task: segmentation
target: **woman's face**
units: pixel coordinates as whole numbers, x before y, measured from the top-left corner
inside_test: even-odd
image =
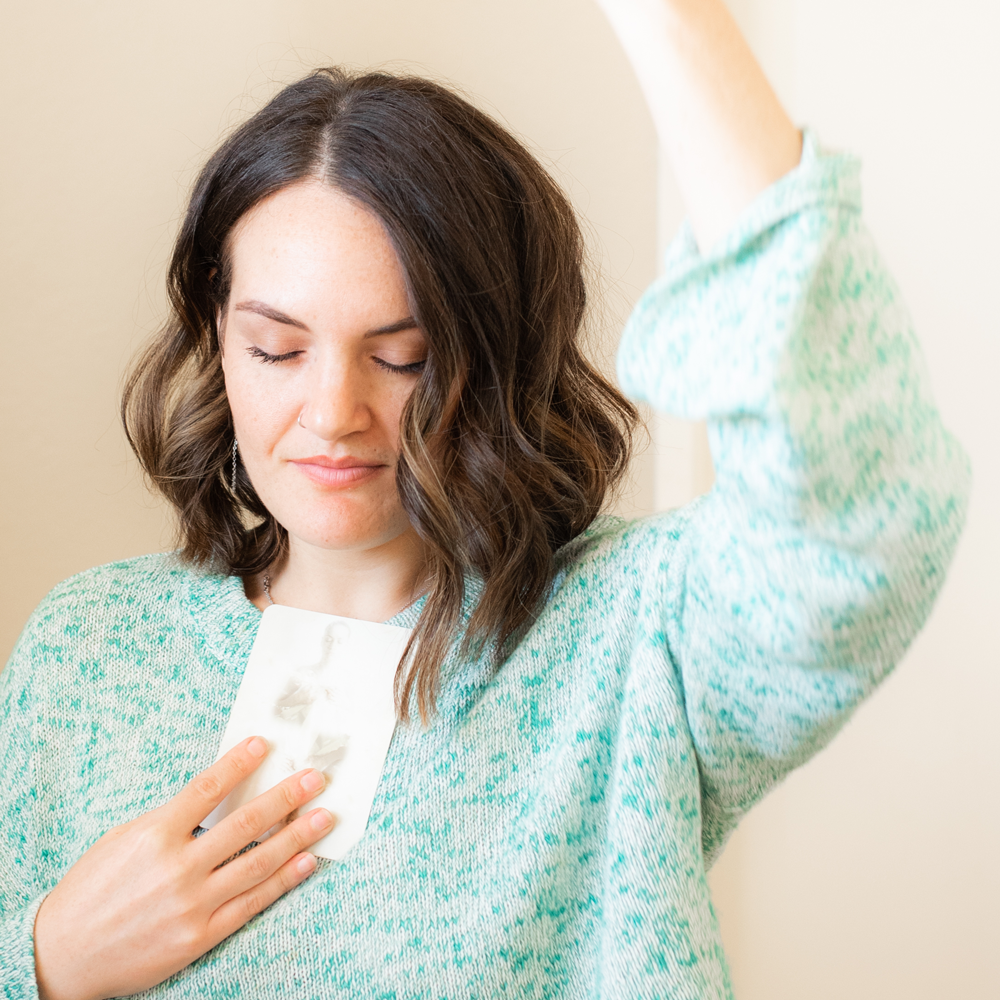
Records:
[[[296,543],[328,549],[371,549],[394,540],[411,528],[394,485],[400,417],[428,353],[425,338],[410,314],[402,270],[383,226],[371,212],[330,186],[312,179],[295,183],[259,203],[240,220],[232,235],[232,288],[221,323],[225,382],[241,456],[259,498]]]

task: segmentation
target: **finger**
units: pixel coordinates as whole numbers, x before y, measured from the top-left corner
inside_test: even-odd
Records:
[[[213,872],[209,880],[209,888],[220,904],[241,894],[266,881],[290,859],[326,835],[335,825],[334,817],[327,809],[318,808],[295,820],[279,833]]]
[[[201,823],[208,815],[232,790],[261,764],[268,752],[267,743],[260,737],[250,737],[229,751],[211,766],[194,777],[183,790],[163,807],[170,821],[188,833]]]
[[[203,860],[210,869],[216,867],[255,840],[299,807],[313,798],[325,787],[325,778],[318,770],[310,769],[291,776],[256,797],[223,819],[207,834],[198,839],[197,848],[204,856]]]
[[[216,944],[240,928],[252,917],[263,910],[290,889],[301,883],[316,869],[316,858],[308,853],[300,853],[291,858],[266,880],[222,904],[209,919],[208,936]]]

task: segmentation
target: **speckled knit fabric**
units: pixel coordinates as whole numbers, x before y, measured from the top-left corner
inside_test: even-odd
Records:
[[[860,220],[856,161],[822,155],[808,136],[802,164],[752,204],[724,244],[701,256],[685,229],[669,255],[666,275],[642,298],[625,333],[618,367],[625,390],[673,413],[709,420],[718,479],[712,493],[682,510],[629,524],[604,518],[560,553],[552,595],[538,621],[501,670],[455,658],[445,664],[439,713],[430,728],[396,727],[365,837],[341,863],[322,862],[313,876],[203,958],[145,995],[156,997],[426,998],[595,998],[704,1000],[732,995],[704,872],[743,812],[789,771],[820,749],[899,658],[931,609],[962,524],[968,480],[966,457],[940,425],[905,309]],[[164,802],[213,759],[260,619],[237,579],[196,573],[169,556],[156,555],[95,569],[63,583],[38,608],[0,682],[0,994],[33,999],[32,921],[43,896],[102,832]],[[392,621],[412,625],[419,605]]]

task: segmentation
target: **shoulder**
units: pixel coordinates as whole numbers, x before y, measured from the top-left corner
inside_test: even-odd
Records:
[[[142,603],[150,598],[169,601],[178,587],[184,584],[192,573],[192,568],[183,562],[175,552],[151,554],[100,565],[74,575],[56,585],[39,604],[28,623],[39,623],[64,615],[91,612],[98,608],[127,608]]]
[[[556,553],[555,566],[557,581],[571,575],[582,573],[600,575],[621,573],[630,575],[654,572],[674,556],[679,544],[691,531],[691,525],[705,498],[699,498],[682,507],[631,521],[612,515],[600,515],[584,531]]]
[[[182,561],[175,552],[146,555],[101,565],[74,575],[59,583],[44,597],[28,620],[15,650],[14,657],[31,657],[40,652],[57,656],[60,649],[70,644],[78,648],[112,630],[127,628],[130,621],[147,621],[167,615],[179,602],[180,592],[187,588],[189,580],[197,571]]]

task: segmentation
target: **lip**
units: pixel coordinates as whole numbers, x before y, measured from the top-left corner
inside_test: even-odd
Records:
[[[370,461],[351,456],[346,456],[334,459],[327,456],[319,455],[288,460],[317,485],[330,486],[348,486],[355,485],[373,477],[381,470],[388,467],[384,462]]]

